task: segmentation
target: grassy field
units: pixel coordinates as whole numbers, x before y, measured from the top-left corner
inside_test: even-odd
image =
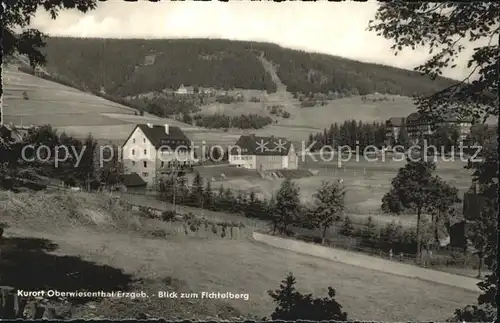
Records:
[[[213,238],[180,235],[172,233],[164,238],[154,238],[146,234],[149,227],[162,225],[152,220],[141,220],[126,212],[110,207],[107,199],[79,193],[78,195],[23,195],[0,194],[1,218],[10,226],[6,230],[6,240],[17,253],[7,252],[5,259],[8,265],[0,268],[7,283],[20,282],[25,289],[34,289],[41,284],[53,289],[73,288],[126,289],[144,290],[151,295],[147,300],[107,299],[93,302],[93,307],[83,304],[75,306],[74,317],[87,317],[91,311],[96,317],[125,318],[143,312],[155,317],[162,316],[192,318],[214,317],[217,312],[222,317],[254,314],[260,317],[269,315],[274,309],[266,290],[275,289],[290,270],[297,277],[299,291],[325,296],[329,285],[337,290],[336,298],[353,319],[390,321],[415,320],[443,320],[451,316],[455,308],[461,307],[474,301],[477,293],[454,287],[398,276],[275,248],[255,242],[243,234],[234,239]],[[153,295],[159,290],[174,290],[185,292],[217,291],[249,294],[249,301],[158,299]],[[33,279],[18,280],[14,274],[22,275],[32,268],[44,268],[52,264],[51,275],[46,275],[44,270],[36,271]],[[41,250],[41,240],[47,250]],[[68,273],[78,273],[73,279]]]
[[[342,168],[338,168],[336,164],[328,163],[307,161],[301,165],[301,169],[308,169],[316,172],[316,176],[310,176],[293,179],[300,187],[301,193],[301,198],[304,203],[310,203],[314,194],[320,186],[322,181],[342,179],[347,190],[346,203],[349,213],[377,215],[384,219],[393,217],[380,215],[380,208],[382,196],[390,190],[392,180],[400,167],[405,165],[401,162],[389,161],[383,162],[367,162],[362,160],[358,162],[354,160],[344,164]],[[243,170],[231,171],[232,167],[222,166],[202,167],[196,169],[207,178],[214,178],[212,185],[215,189],[221,185],[237,190],[253,191],[259,195],[268,198],[275,194],[282,183],[282,179],[263,179],[253,170]],[[471,172],[463,168],[464,164],[458,161],[453,163],[449,162],[438,162],[436,174],[440,176],[449,183],[459,189],[461,195],[470,188],[471,181]],[[225,178],[221,179],[221,174],[226,174]]]
[[[374,106],[362,103],[359,98],[342,99],[331,102],[328,106],[311,108],[300,108],[297,101],[280,86],[277,93],[267,94],[256,91],[245,93],[247,97],[260,95],[261,103],[244,102],[239,104],[218,104],[203,108],[204,113],[222,112],[232,115],[238,115],[242,113],[251,113],[268,114],[266,106],[276,104],[282,105],[293,115],[288,119],[279,118],[278,123],[259,130],[231,130],[227,132],[220,130],[209,130],[181,123],[171,119],[160,118],[150,115],[143,117],[134,115],[135,110],[75,89],[20,72],[13,66],[8,66],[4,71],[4,84],[5,88],[4,103],[5,122],[17,124],[49,124],[77,137],[84,137],[91,132],[95,138],[119,142],[124,140],[135,123],[169,124],[181,126],[193,141],[200,144],[204,141],[209,145],[217,144],[226,145],[234,143],[241,134],[252,133],[267,135],[284,136],[300,145],[300,141],[307,139],[309,134],[318,132],[333,122],[341,122],[346,119],[358,117],[362,120],[383,120],[392,115],[395,108],[385,108],[386,104],[378,103]],[[403,97],[401,102],[396,100],[394,105],[403,106],[406,115],[408,103]],[[23,99],[23,92],[27,93],[29,100]],[[359,115],[353,115],[352,111],[359,111]]]

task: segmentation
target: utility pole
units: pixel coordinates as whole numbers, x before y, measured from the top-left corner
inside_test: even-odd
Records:
[[[3,96],[1,96],[0,99],[0,127],[3,127],[4,122],[3,117],[4,113],[3,115]]]
[[[175,172],[173,175],[173,200],[172,202],[173,206],[173,210],[175,214],[176,212],[176,194],[177,178]]]

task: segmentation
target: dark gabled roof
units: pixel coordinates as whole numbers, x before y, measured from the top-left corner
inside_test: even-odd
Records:
[[[253,134],[249,135],[242,135],[231,149],[231,154],[270,156],[286,156],[289,152],[292,145],[290,141],[283,137],[279,137],[269,136],[270,137],[256,136]],[[241,151],[238,150],[239,147]]]
[[[127,187],[138,187],[145,186],[148,184],[136,173],[132,173],[130,174],[126,174],[122,175],[123,180],[123,184]]]
[[[6,126],[0,125],[0,137],[5,138],[11,138],[12,133],[11,129],[10,129]]]
[[[127,139],[124,143],[125,145],[138,126],[151,143],[157,149],[163,145],[170,145],[165,141],[170,140],[179,141],[183,141],[185,145],[189,145],[190,141],[183,131],[178,127],[169,125],[168,134],[165,131],[165,125],[154,125],[150,126],[146,124],[138,124],[131,133]],[[172,148],[176,145],[172,142]]]
[[[418,112],[414,112],[409,115],[406,119],[407,123],[420,124],[434,123],[449,122],[467,122],[472,123],[473,119],[471,118],[458,116],[452,112],[447,113],[443,115],[424,115]]]

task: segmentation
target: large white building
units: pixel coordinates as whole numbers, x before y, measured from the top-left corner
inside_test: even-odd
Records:
[[[236,166],[260,171],[286,169],[298,169],[298,158],[292,143],[285,138],[277,137],[264,137],[253,135],[245,135],[241,136],[233,147],[228,151],[229,163]]]
[[[150,188],[155,187],[162,175],[163,175],[174,169],[180,169],[191,166],[194,162],[194,156],[192,152],[190,140],[179,127],[166,125],[139,124],[133,130],[125,142],[122,147],[122,157],[125,175],[137,174],[145,183]]]

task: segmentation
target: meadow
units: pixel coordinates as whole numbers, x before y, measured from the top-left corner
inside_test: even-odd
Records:
[[[383,195],[390,190],[392,179],[396,176],[398,169],[404,166],[403,162],[391,160],[371,162],[362,159],[358,161],[354,159],[343,163],[340,169],[336,162],[311,161],[306,158],[304,162],[300,164],[300,169],[312,171],[315,175],[292,179],[299,185],[302,202],[306,203],[312,203],[313,196],[323,181],[342,180],[347,191],[346,198],[347,212],[351,214],[362,214],[376,216],[382,219],[393,219],[394,217],[381,214],[380,206]],[[262,178],[255,171],[247,170],[233,171],[234,168],[227,166],[200,167],[196,169],[208,179],[213,179],[212,187],[216,188],[221,185],[235,190],[252,191],[263,197],[269,198],[278,191],[283,179]],[[463,168],[465,165],[462,161],[446,162],[438,160],[436,173],[450,184],[458,188],[460,196],[470,188],[471,182],[471,172]],[[221,174],[227,175],[221,179]]]
[[[131,317],[142,311],[153,317],[163,316],[188,318],[229,317],[254,315],[259,318],[270,314],[275,307],[266,292],[276,288],[289,271],[297,277],[297,288],[302,292],[311,292],[319,296],[326,295],[328,285],[337,290],[336,298],[344,307],[351,319],[392,321],[413,320],[444,320],[452,315],[454,309],[470,303],[477,297],[477,292],[387,273],[383,271],[364,268],[362,264],[355,266],[272,247],[254,240],[244,232],[236,237],[223,239],[215,236],[198,236],[175,233],[170,224],[142,218],[111,203],[105,195],[92,195],[84,193],[18,194],[0,193],[0,209],[2,219],[8,226],[5,232],[6,240],[23,255],[22,259],[9,252],[5,260],[9,265],[0,269],[9,282],[17,277],[12,273],[21,274],[27,273],[26,266],[44,268],[37,261],[50,259],[54,267],[51,278],[37,270],[35,278],[22,281],[26,290],[37,283],[53,288],[62,288],[60,284],[65,283],[72,288],[92,288],[83,284],[102,282],[100,288],[113,288],[143,290],[151,294],[147,300],[103,299],[75,306],[75,317],[88,317],[91,312],[95,317],[120,318]],[[152,296],[159,290],[172,290],[187,292],[217,291],[250,294],[249,300],[164,300]],[[27,241],[44,241],[52,246],[51,251],[34,251],[34,244]],[[153,237],[148,233],[151,227],[164,228],[169,234],[163,237]],[[65,259],[73,259],[70,266],[61,266]],[[79,277],[71,278],[70,272],[77,272]]]
[[[292,116],[288,119],[278,118],[278,123],[258,130],[210,130],[190,125],[171,119],[157,117],[146,113],[144,117],[138,116],[133,109],[75,89],[18,71],[15,66],[9,64],[4,71],[4,105],[5,122],[26,125],[32,124],[36,125],[49,124],[78,138],[82,138],[91,133],[95,138],[120,143],[128,136],[135,123],[169,124],[179,126],[183,129],[191,140],[200,145],[204,142],[208,145],[225,145],[234,144],[240,135],[251,133],[286,137],[300,147],[302,141],[307,139],[310,133],[316,133],[332,123],[354,118],[367,121],[376,120],[383,121],[394,114],[398,105],[402,116],[414,111],[407,98],[402,97],[388,102],[363,103],[358,97],[340,99],[329,102],[327,106],[300,109],[298,101],[280,86],[278,92],[270,94],[260,91],[239,90],[248,98],[257,97],[262,101],[258,103],[246,102],[235,104],[219,104],[202,107],[202,113],[219,112],[234,115],[253,113],[266,115],[270,112],[265,108],[269,105],[283,105]],[[23,92],[27,93],[28,99],[23,99]]]

